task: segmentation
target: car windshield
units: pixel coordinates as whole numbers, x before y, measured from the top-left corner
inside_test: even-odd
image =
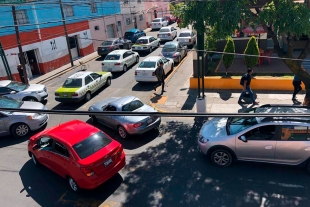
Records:
[[[168,45],[165,45],[162,50],[162,52],[175,52],[176,50],[176,45],[170,45],[172,44]]]
[[[159,33],[164,32],[170,32],[170,29],[168,28],[163,28],[159,30]]]
[[[155,19],[151,22],[161,22],[161,19]]]
[[[125,36],[124,34],[125,37],[130,37],[134,35],[134,33],[132,32],[125,32]]]
[[[16,91],[22,91],[28,88],[29,86],[29,85],[22,83],[14,81],[10,82],[6,87],[7,87]]]
[[[20,108],[20,107],[23,103],[23,101],[18,101],[13,99],[2,97],[0,97],[0,107],[3,108]]]
[[[190,37],[192,35],[189,33],[180,33],[179,37]]]
[[[138,44],[148,44],[148,40],[146,39],[139,39],[135,42]]]
[[[156,66],[156,62],[146,61],[142,61],[144,62],[141,62],[138,68],[155,68]]]
[[[77,88],[82,87],[82,80],[81,78],[75,79],[77,78],[67,78],[67,79],[63,85],[62,87],[65,88]]]
[[[116,55],[112,54],[111,55],[107,55],[105,59],[106,60],[119,60],[120,59],[120,55]]]
[[[102,132],[100,131],[94,134],[82,141],[74,145],[73,148],[81,159],[82,159],[86,158],[95,153],[112,142],[112,140]]]
[[[248,128],[257,124],[258,124],[258,121],[256,117],[235,117],[228,119],[226,127],[227,133],[230,135],[232,135],[242,131]],[[252,110],[254,111],[250,111],[249,113],[253,113],[256,111]]]
[[[135,100],[122,106],[122,111],[134,111],[140,108],[144,105],[140,100]]]
[[[106,41],[102,43],[101,46],[108,46],[113,44],[113,41]]]

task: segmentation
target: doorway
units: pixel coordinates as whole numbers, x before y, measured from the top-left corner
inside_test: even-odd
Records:
[[[28,59],[28,63],[31,70],[33,76],[40,75],[41,75],[41,73],[38,62],[36,54],[36,51],[34,50],[28,50],[30,51],[26,51],[27,58],[25,59]]]
[[[114,28],[114,24],[109,24],[111,25],[107,25],[107,28],[108,38],[115,38]]]
[[[77,35],[69,37],[69,41],[71,53],[72,59],[75,59],[79,57],[80,55],[79,51],[79,47],[77,37]]]

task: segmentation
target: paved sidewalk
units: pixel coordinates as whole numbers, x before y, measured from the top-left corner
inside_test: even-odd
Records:
[[[150,99],[151,105],[160,111],[167,112],[196,112],[196,98],[199,92],[195,89],[189,89],[189,79],[192,75],[193,71],[193,52],[190,52],[185,60],[166,80],[165,92],[162,96],[153,94]],[[239,92],[235,90],[230,91],[224,90],[220,90],[216,91],[212,90],[207,90],[205,93],[207,108],[207,113],[236,113],[248,108],[253,107],[252,104],[247,104],[240,105],[237,103],[241,91],[241,87]],[[304,97],[304,91],[297,95],[297,97],[300,102],[294,102],[291,100],[293,91],[254,91],[254,93],[257,97],[257,101],[259,101],[260,105],[267,104],[296,104],[300,105]],[[156,93],[159,94],[162,90],[158,86]],[[247,103],[252,102],[248,99],[245,99]]]

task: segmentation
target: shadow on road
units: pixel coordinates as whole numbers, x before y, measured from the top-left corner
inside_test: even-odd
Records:
[[[105,56],[99,56],[99,57],[94,60],[96,61],[103,61],[105,58]]]
[[[228,168],[219,168],[210,164],[206,157],[197,152],[196,148],[197,144],[197,127],[180,122],[170,121],[161,129],[161,133],[165,133],[170,134],[170,138],[163,143],[156,146],[150,147],[145,151],[137,155],[133,155],[130,161],[125,168],[127,174],[124,178],[124,182],[116,192],[121,193],[125,193],[126,200],[123,206],[210,206],[214,207],[223,206],[245,207],[262,206],[274,207],[275,206],[309,206],[309,196],[308,187],[310,183],[309,176],[304,169],[277,165],[253,163],[239,162]]]
[[[43,166],[39,167],[34,166],[31,160],[30,160],[24,164],[19,173],[22,183],[24,187],[20,192],[25,191],[28,193],[27,197],[31,197],[33,199],[41,206],[89,206],[93,207],[98,206],[103,202],[112,194],[113,194],[123,181],[122,177],[118,174],[117,174],[106,182],[97,188],[93,190],[85,190],[77,194],[72,191],[71,190],[65,179],[59,176],[47,168]]]
[[[157,83],[149,82],[142,82],[138,83],[132,87],[132,91],[152,91],[154,86]]]

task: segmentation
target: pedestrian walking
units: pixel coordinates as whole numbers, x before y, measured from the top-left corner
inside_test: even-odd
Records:
[[[240,81],[240,85],[244,86],[243,87],[243,89],[240,95],[238,102],[239,104],[243,104],[244,102],[241,101],[243,97],[246,93],[248,93],[252,101],[253,105],[258,105],[259,103],[260,102],[256,102],[254,98],[253,93],[250,86],[251,80],[251,76],[253,73],[253,69],[248,69],[246,74],[243,75]]]
[[[20,78],[22,83],[25,83],[24,74],[24,72],[21,64],[18,64],[17,67],[17,69],[19,73]]]
[[[156,91],[156,88],[161,85],[162,87],[162,91],[160,95],[161,95],[165,92],[167,92],[164,89],[165,84],[164,80],[165,76],[163,65],[163,62],[160,62],[160,63],[156,69],[155,72],[155,74],[157,78],[158,82],[154,87],[154,91]]]
[[[292,100],[297,100],[296,97],[297,93],[301,91],[302,89],[301,84],[301,80],[295,75],[294,74],[294,78],[292,83],[294,87],[294,90]]]

